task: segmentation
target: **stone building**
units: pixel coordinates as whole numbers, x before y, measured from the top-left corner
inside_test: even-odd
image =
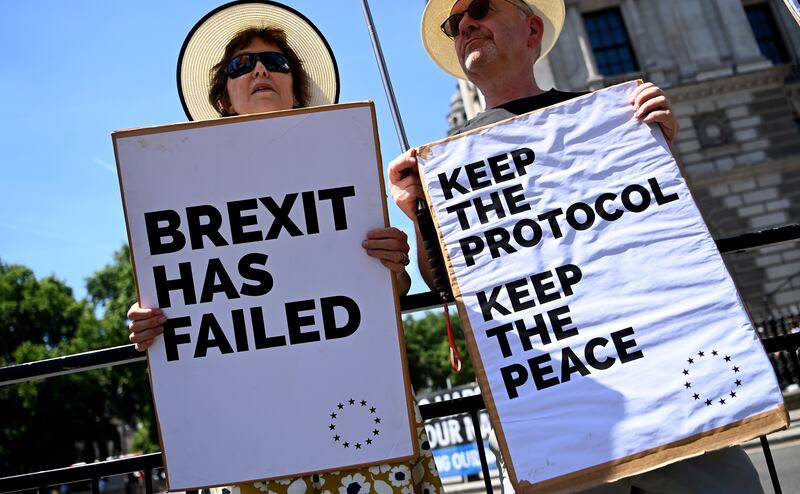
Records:
[[[800,27],[780,0],[566,0],[567,14],[562,35],[550,55],[534,68],[540,87],[572,91],[596,89],[637,78],[653,82],[664,88],[679,119],[680,132],[673,149],[683,166],[692,192],[715,239],[800,222]],[[755,316],[796,307],[800,301],[800,243],[791,242],[755,251],[724,256],[748,307]],[[482,109],[482,97],[470,83],[461,80],[452,100],[448,120],[451,131]]]

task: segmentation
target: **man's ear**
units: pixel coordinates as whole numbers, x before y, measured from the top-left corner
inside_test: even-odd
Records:
[[[529,25],[529,32],[528,47],[533,48],[537,48],[541,46],[544,32],[544,25],[543,20],[538,16],[532,15],[527,18]]]

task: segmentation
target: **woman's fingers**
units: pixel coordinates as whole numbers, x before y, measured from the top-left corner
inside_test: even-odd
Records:
[[[139,306],[138,302],[132,305],[129,310],[127,314],[127,318],[132,321],[143,320],[155,316],[163,314],[161,310],[157,308],[143,308]]]
[[[167,321],[166,317],[160,309],[156,308],[141,308],[138,303],[132,305],[127,314],[128,319],[131,321],[128,326],[131,332],[128,340],[135,344],[136,350],[141,351],[145,351],[152,343],[155,337],[163,333],[163,323]]]
[[[405,262],[408,258],[408,256],[398,252],[386,253],[386,251],[376,251],[373,256],[368,250],[367,252],[370,256],[378,259],[381,263],[392,271],[398,274],[405,272],[406,268]]]
[[[407,235],[403,231],[396,228],[390,227],[391,228],[380,229],[369,231],[366,239],[362,242],[362,246],[368,251],[384,251],[401,253],[401,257],[409,252],[409,248]]]
[[[132,333],[139,333],[159,326],[166,322],[167,318],[162,314],[143,319],[133,321],[129,324],[129,328]]]
[[[409,253],[409,247],[406,233],[394,227],[379,229],[368,232],[367,237],[362,243],[368,255],[379,260],[384,266],[397,273],[402,273],[409,262],[408,251]]]
[[[135,349],[140,352],[144,352],[145,351],[152,345],[153,341],[152,339],[144,342],[140,342],[135,344]]]
[[[163,326],[155,326],[157,327],[150,328],[136,332],[131,332],[129,339],[132,343],[151,342],[157,336],[163,333]]]
[[[379,250],[399,251],[405,253],[409,252],[408,238],[406,233],[393,227],[368,231],[367,238],[361,243],[365,249],[372,250],[381,249]]]
[[[382,239],[380,240],[365,240],[362,244],[363,247],[369,251],[385,251],[403,253],[409,253],[409,248],[408,243],[393,239]]]

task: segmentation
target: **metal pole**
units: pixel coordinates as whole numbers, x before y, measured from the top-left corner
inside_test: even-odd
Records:
[[[148,468],[144,470],[144,478],[145,490],[145,494],[153,494],[153,481],[152,477],[153,473],[153,470]]]
[[[417,226],[419,227],[423,241],[423,247],[430,266],[435,290],[445,303],[449,300],[451,291],[448,277],[444,261],[439,246],[432,218],[424,200],[420,198],[417,202],[416,209]],[[361,0],[363,10],[376,57],[398,136],[403,153],[410,149],[391,82],[388,71],[367,0]]]
[[[482,471],[486,492],[492,494],[493,492],[492,480],[490,475],[488,462],[485,451],[480,425],[480,418],[478,412],[478,410],[473,408],[469,412],[472,420],[476,443],[482,468]]]
[[[372,15],[367,0],[361,0],[361,2],[370,36],[377,61],[379,66],[380,72],[394,122],[401,148],[403,153],[408,150],[409,146],[397,103],[378,36],[374,26]]]
[[[765,458],[768,468],[773,486],[775,494],[782,494],[782,492],[780,484],[768,441],[766,436],[761,436],[760,439]]]

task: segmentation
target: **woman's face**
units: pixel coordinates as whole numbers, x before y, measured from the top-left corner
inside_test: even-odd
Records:
[[[228,77],[226,87],[230,102],[229,112],[241,115],[291,109],[295,104],[292,86],[292,73],[269,72],[259,60],[251,72],[235,78]],[[249,45],[233,54],[235,56],[245,53],[256,53],[269,51],[276,52],[282,51],[272,43],[255,38]]]

